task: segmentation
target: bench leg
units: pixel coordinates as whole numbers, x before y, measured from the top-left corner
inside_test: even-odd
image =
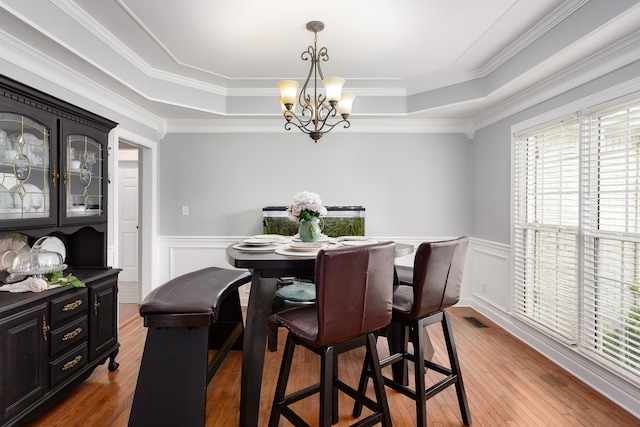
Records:
[[[154,427],[183,425],[187,426],[204,426],[206,401],[208,342],[209,327],[193,327],[191,328],[150,328],[149,327],[128,425],[132,427],[153,425]]]
[[[238,326],[241,328],[240,335],[233,343],[231,349],[236,350],[242,350],[243,339],[244,335],[244,325],[241,304],[238,290],[237,289],[224,298],[220,305],[218,320],[210,326],[209,337],[209,349],[214,350],[218,350],[228,345],[228,341],[231,336],[236,333]]]

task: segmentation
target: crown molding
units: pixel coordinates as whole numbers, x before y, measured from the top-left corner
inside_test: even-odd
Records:
[[[351,120],[352,126],[347,130],[338,127],[332,132],[371,133],[462,133],[468,136],[474,134],[470,130],[468,120],[446,120],[388,119],[361,119],[355,118]],[[271,119],[242,119],[184,120],[164,120],[166,133],[278,133],[287,132],[283,129],[284,121],[280,117]]]
[[[85,98],[99,103],[108,109],[119,112],[135,121],[152,129],[156,129],[162,119],[123,97],[118,95],[87,78],[82,74],[24,43],[20,40],[0,30],[0,58],[5,61],[21,69],[47,80],[60,87],[77,94]],[[21,75],[11,76],[18,80],[23,80]]]
[[[359,97],[407,97],[407,90],[403,87],[388,87],[374,88],[370,87],[366,88],[360,87],[348,87],[343,90]],[[253,87],[239,88],[229,88],[226,93],[228,97],[261,97],[278,98],[280,93],[276,86],[276,81],[270,88],[257,88]]]
[[[549,99],[632,63],[640,59],[640,30],[624,39],[560,72],[555,74],[551,77],[529,87],[515,96],[499,103],[493,107],[487,109],[472,119],[474,129],[478,130],[490,125]]]
[[[50,1],[90,33],[132,65],[150,78],[218,95],[226,96],[226,88],[222,86],[160,70],[153,67],[137,55],[127,46],[115,37],[74,2],[70,0],[52,0]],[[175,63],[188,68],[193,68],[176,60],[170,53],[142,24],[137,18],[121,1],[117,1],[118,5],[134,20],[138,23]],[[48,36],[67,49],[74,52],[84,60],[92,64],[91,59],[74,50],[72,47],[48,34]],[[154,97],[140,92],[118,76],[111,74],[114,79],[149,99]],[[205,70],[197,70],[219,78],[223,77]],[[44,33],[43,29],[31,23],[33,27]]]
[[[570,0],[565,2],[533,27],[505,49],[501,52],[478,71],[478,77],[485,77],[499,68],[526,48],[569,16],[586,4],[590,0]]]

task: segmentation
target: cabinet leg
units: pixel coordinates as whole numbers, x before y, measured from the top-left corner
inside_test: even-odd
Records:
[[[110,354],[109,359],[108,370],[110,371],[114,371],[118,369],[119,365],[119,363],[115,361],[115,358],[119,351],[119,349],[116,349]]]

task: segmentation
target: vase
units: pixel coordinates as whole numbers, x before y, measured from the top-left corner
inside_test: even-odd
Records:
[[[314,217],[313,219],[307,220],[301,219],[299,227],[299,235],[302,242],[314,242],[318,240],[321,234],[322,230],[319,218]]]

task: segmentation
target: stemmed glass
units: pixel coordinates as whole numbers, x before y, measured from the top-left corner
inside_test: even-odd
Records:
[[[96,153],[92,151],[88,151],[86,154],[86,164],[87,164],[90,171],[92,172],[93,165],[96,163]]]

